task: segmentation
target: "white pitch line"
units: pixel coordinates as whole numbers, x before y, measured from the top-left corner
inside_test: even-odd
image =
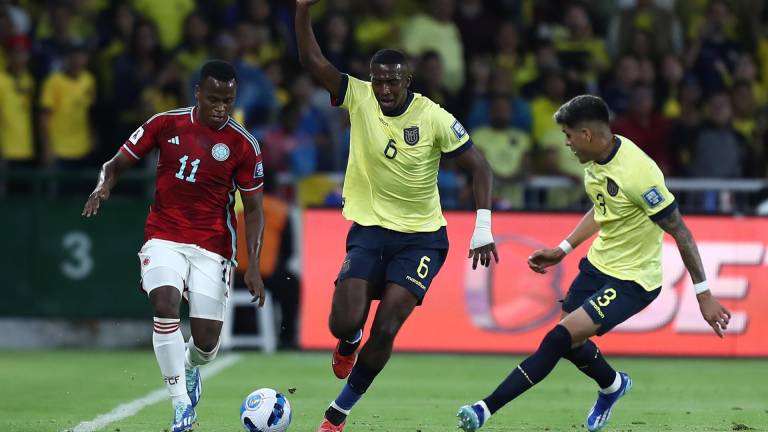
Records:
[[[101,429],[112,423],[134,415],[146,407],[169,398],[167,389],[163,388],[151,392],[145,396],[127,403],[122,404],[116,407],[111,411],[105,414],[101,414],[92,420],[82,422],[75,427],[66,429],[62,432],[93,432]],[[241,360],[242,357],[238,354],[230,354],[209,365],[201,368],[201,372],[204,378],[210,378]]]

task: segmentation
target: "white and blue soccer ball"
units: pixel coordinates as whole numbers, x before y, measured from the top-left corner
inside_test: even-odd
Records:
[[[292,414],[290,405],[286,397],[281,393],[269,388],[261,388],[250,393],[245,399],[240,410],[240,420],[246,432],[283,432],[287,430],[292,418]]]

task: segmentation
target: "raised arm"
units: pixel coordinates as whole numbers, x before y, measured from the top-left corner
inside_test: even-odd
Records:
[[[82,212],[81,215],[88,217],[96,215],[100,206],[101,202],[109,198],[111,190],[115,185],[120,174],[135,163],[137,161],[127,156],[122,152],[118,150],[117,154],[111,159],[102,165],[95,190],[89,196]]]
[[[325,87],[333,98],[337,98],[342,80],[341,72],[328,61],[324,56],[313,33],[309,11],[311,5],[320,0],[296,0],[295,29],[298,48],[299,59],[303,67],[318,81]]]
[[[582,218],[575,228],[559,246],[549,249],[540,249],[535,251],[528,259],[528,265],[535,272],[543,274],[547,272],[546,268],[558,263],[571,251],[598,232],[600,228],[594,218],[594,206]]]
[[[263,306],[265,301],[264,286],[260,273],[260,255],[263,242],[264,226],[263,201],[263,192],[247,195],[241,194],[241,198],[244,206],[244,217],[246,232],[246,244],[248,256],[248,267],[244,276],[244,280],[250,292],[253,296],[252,302],[259,301],[259,306]]]
[[[727,327],[731,313],[714,298],[706,285],[706,278],[697,245],[690,231],[685,224],[678,209],[675,209],[672,213],[656,222],[660,227],[674,238],[685,266],[691,276],[696,291],[697,297],[702,315],[718,336],[723,337],[723,332]]]

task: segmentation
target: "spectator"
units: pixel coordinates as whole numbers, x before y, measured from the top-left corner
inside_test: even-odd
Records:
[[[522,48],[520,41],[520,35],[516,24],[512,21],[505,21],[499,27],[495,42],[496,43],[495,62],[497,67],[505,71],[510,77],[514,93],[518,94],[522,85],[535,79],[537,73],[536,58],[534,54],[525,52]]]
[[[331,125],[323,110],[313,103],[314,88],[310,77],[306,73],[301,73],[294,80],[291,86],[292,99],[298,104],[299,114],[299,121],[297,129],[297,133],[311,137],[311,141],[308,145],[300,146],[292,154],[292,164],[295,174],[300,177],[308,175],[318,171],[323,172],[339,170],[337,154],[342,150],[336,147],[331,137]]]
[[[53,164],[60,168],[80,168],[87,165],[87,158],[94,149],[94,144],[89,116],[89,110],[96,98],[95,78],[86,68],[89,58],[84,46],[72,45],[67,50],[62,71],[53,73],[43,82],[40,104],[40,116],[41,134],[44,162],[49,165]]]
[[[741,45],[726,32],[727,25],[731,17],[728,2],[721,0],[712,0],[708,7],[707,14],[707,19],[702,26],[698,37],[693,43],[686,54],[688,65],[701,81],[704,92],[709,93],[725,89],[728,78],[734,71],[737,59],[742,50]]]
[[[640,147],[647,155],[653,159],[665,175],[670,174],[670,165],[666,145],[671,126],[671,122],[656,111],[654,97],[653,88],[646,84],[638,84],[632,89],[629,111],[615,120],[612,125],[612,130],[616,133],[627,137]]]
[[[362,71],[367,71],[367,65],[354,65],[357,54],[355,43],[354,35],[350,28],[350,23],[346,15],[339,12],[329,12],[320,23],[317,33],[318,42],[329,61],[339,70],[351,71],[351,73],[359,73]]]
[[[494,184],[494,206],[503,209],[522,209],[524,205],[524,187],[522,182],[531,171],[531,155],[532,145],[530,133],[510,126],[509,120],[512,116],[509,98],[499,95],[492,98],[490,108],[490,126],[485,126],[472,130],[471,134],[476,145],[483,154],[490,165],[495,177]]]
[[[411,89],[428,97],[433,101],[437,103],[447,110],[454,112],[454,105],[453,98],[443,84],[443,67],[441,59],[436,51],[426,51],[420,58],[418,62]]]
[[[512,126],[526,131],[530,131],[532,126],[532,118],[531,109],[527,101],[514,95],[510,78],[502,69],[494,69],[491,73],[487,93],[475,99],[470,109],[467,124],[470,129],[477,127],[486,125],[490,123],[490,101],[495,96],[504,96],[508,97],[512,106],[509,122]]]
[[[284,54],[282,47],[273,40],[269,27],[263,24],[256,24],[244,21],[237,24],[236,33],[237,40],[242,50],[242,59],[251,66],[259,68],[263,68],[265,64],[274,61],[279,60]]]
[[[636,0],[633,7],[627,8],[614,17],[610,27],[608,37],[608,49],[613,57],[632,51],[633,39],[640,31],[649,37],[649,48],[652,53],[670,53],[680,55],[683,51],[683,32],[679,21],[671,11],[657,6],[655,0]]]
[[[297,171],[292,168],[292,153],[299,148],[312,145],[311,136],[298,130],[301,112],[298,103],[290,102],[281,109],[278,124],[267,129],[263,135],[263,139],[265,151],[263,155],[265,170],[277,173],[291,173],[299,177],[307,174],[299,166]]]
[[[232,64],[235,68],[239,82],[237,98],[235,106],[235,116],[240,118],[242,122],[257,138],[261,135],[260,131],[266,128],[276,110],[277,104],[274,85],[264,74],[260,69],[250,65],[242,58],[241,46],[231,32],[220,32],[216,42],[215,53],[217,57]],[[193,85],[197,83],[198,79],[196,76],[191,80]]]
[[[146,118],[141,102],[141,96],[145,88],[153,83],[160,71],[165,58],[159,40],[157,30],[152,22],[143,20],[136,23],[129,48],[125,53],[115,58],[113,67],[114,71],[114,79],[112,93],[114,106],[117,112],[116,117],[117,126],[113,137],[114,142],[118,142],[131,133],[135,129],[137,124],[141,124]]]
[[[0,71],[0,128],[0,166],[12,168],[30,168],[34,166],[35,150],[33,136],[32,112],[35,83],[28,69],[31,43],[27,36],[17,35],[6,39],[4,48],[7,55],[7,66]],[[12,192],[18,190],[19,186],[14,182],[7,187]]]
[[[81,43],[81,41],[74,37],[71,24],[72,20],[72,11],[66,4],[54,4],[45,9],[45,15],[48,19],[50,23],[50,31],[48,35],[36,38],[37,43],[33,44],[33,52],[35,53],[33,73],[34,77],[39,81],[43,79],[52,71],[60,71],[63,67],[64,57],[68,46],[74,43]]]
[[[630,96],[632,87],[640,80],[640,65],[638,61],[634,56],[628,55],[624,55],[618,61],[611,81],[605,84],[602,89],[603,98],[611,110],[616,115],[622,115],[628,110],[630,102]]]
[[[175,60],[181,68],[181,72],[184,76],[188,76],[199,69],[202,64],[210,57],[209,43],[210,35],[209,24],[201,13],[193,12],[184,21],[182,43],[176,48],[175,55]]]
[[[395,6],[395,0],[372,0],[369,8],[366,8],[366,13],[358,23],[354,32],[357,44],[362,54],[371,54],[381,48],[399,45],[401,38],[401,29],[404,19]]]
[[[560,126],[554,120],[553,115],[561,105],[565,102],[566,96],[566,85],[565,80],[561,72],[557,70],[545,70],[542,75],[543,89],[543,94],[534,98],[531,103],[531,112],[533,120],[532,125],[532,134],[534,141],[541,143],[543,141],[549,140],[549,137],[562,134]]]
[[[134,6],[136,10],[154,23],[156,28],[160,30],[159,34],[160,44],[165,51],[170,51],[176,48],[181,43],[184,30],[184,24],[187,16],[195,10],[195,0],[180,0],[168,1],[146,0],[133,0]]]
[[[717,92],[710,97],[707,106],[707,122],[699,129],[692,147],[689,174],[693,177],[720,178],[739,178],[743,176],[747,154],[747,150],[744,138],[732,128],[733,112],[731,100],[728,94],[724,92]]]
[[[116,58],[124,54],[131,47],[134,29],[138,18],[130,4],[121,2],[115,6],[105,18],[106,22],[103,29],[101,49],[94,62],[96,69],[101,98],[108,101],[113,100],[114,74],[113,66]]]
[[[680,90],[684,77],[685,70],[681,59],[677,56],[673,54],[667,54],[663,59],[661,71],[661,79],[657,86],[659,94],[659,104],[662,114],[666,117],[671,119],[678,118],[681,110],[679,100]]]
[[[377,51],[382,48],[393,46],[397,46],[400,42],[400,30],[403,24],[404,19],[395,6],[395,0],[373,0],[368,8],[366,8],[365,15],[359,20],[355,29],[355,40],[363,55]]]
[[[496,41],[499,28],[499,22],[498,18],[487,10],[484,0],[463,0],[458,2],[457,9],[454,20],[461,33],[462,43],[465,55],[468,61],[468,54],[477,55],[485,55],[492,54],[494,45]]]
[[[694,76],[684,78],[680,86],[680,93],[678,98],[679,114],[673,121],[669,135],[667,147],[670,159],[671,172],[672,176],[679,177],[687,175],[687,168],[690,162],[691,150],[702,121],[702,114],[699,108],[702,96],[701,88]]]
[[[408,21],[402,29],[402,45],[406,52],[414,56],[418,56],[429,50],[434,50],[438,52],[443,62],[445,74],[443,83],[448,90],[455,94],[463,86],[465,73],[464,64],[464,53],[459,30],[452,20],[455,4],[454,0],[429,0],[429,14],[418,14]]]
[[[603,71],[608,70],[609,60],[604,41],[594,35],[592,24],[586,8],[578,3],[572,3],[566,10],[564,21],[565,27],[564,31],[556,32],[553,40],[566,76],[569,81],[585,88],[587,92],[597,92],[598,78]]]

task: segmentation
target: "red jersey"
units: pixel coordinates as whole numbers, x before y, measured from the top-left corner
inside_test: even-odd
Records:
[[[155,148],[159,149],[155,195],[145,227],[145,241],[154,238],[196,245],[234,261],[236,250],[236,220],[234,209],[236,188],[245,195],[258,193],[263,186],[263,168],[259,145],[255,138],[231,118],[217,131],[197,121],[197,107],[188,107],[156,114],[136,130],[120,149],[125,155],[138,160]]]

